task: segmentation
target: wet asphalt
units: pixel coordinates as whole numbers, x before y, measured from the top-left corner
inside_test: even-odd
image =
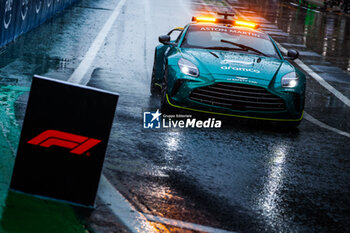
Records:
[[[128,0],[88,73],[86,85],[119,93],[120,97],[103,172],[113,185],[139,210],[145,213],[237,232],[350,232],[350,226],[350,142],[349,138],[323,128],[304,119],[298,129],[291,131],[260,122],[225,119],[223,129],[165,129],[157,130],[143,129],[143,111],[159,109],[160,98],[150,96],[149,88],[154,52],[159,35],[165,34],[173,28],[187,24],[193,15],[209,10],[227,10],[233,6],[244,16],[260,22],[262,28],[284,47],[298,49],[301,55],[300,59],[345,96],[350,97],[350,16],[330,14],[298,7],[288,1],[254,0],[239,1],[159,0]],[[33,30],[0,50],[0,84],[5,85],[7,81],[20,86],[30,86],[32,74],[38,74],[66,81],[83,58],[90,45],[118,2],[113,0],[83,0],[66,10],[58,17]],[[350,133],[350,111],[348,107],[308,75],[305,111],[313,117],[330,126]],[[120,232],[118,221],[109,211],[105,204],[98,200],[97,210],[83,216],[97,232]],[[16,114],[19,124],[23,119],[28,95],[24,94],[17,102]]]

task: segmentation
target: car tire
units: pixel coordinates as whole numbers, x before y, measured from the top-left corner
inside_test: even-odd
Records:
[[[161,112],[164,113],[169,113],[173,112],[173,108],[168,102],[166,95],[167,95],[168,81],[168,69],[167,64],[165,67],[163,81],[162,80],[161,97]]]
[[[155,96],[160,94],[160,88],[157,86],[156,85],[155,80],[156,76],[155,78],[156,68],[156,56],[155,54],[153,66],[151,79],[150,92],[152,96]]]

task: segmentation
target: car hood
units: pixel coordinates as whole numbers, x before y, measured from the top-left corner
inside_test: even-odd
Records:
[[[270,82],[278,71],[283,61],[275,58],[259,56],[258,55],[243,53],[228,51],[211,50],[199,49],[194,49],[182,49],[182,53],[184,58],[189,60],[198,66],[199,70],[202,75],[209,74],[215,79],[227,79],[228,76],[246,77],[258,80],[265,81],[268,83]]]

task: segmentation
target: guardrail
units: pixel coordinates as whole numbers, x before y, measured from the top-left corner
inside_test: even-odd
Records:
[[[55,14],[61,11],[68,6],[77,1],[78,0],[0,0],[0,47],[2,47],[16,38],[22,34],[36,27],[44,22]]]

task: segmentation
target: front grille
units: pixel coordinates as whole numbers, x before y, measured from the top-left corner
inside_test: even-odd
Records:
[[[202,87],[194,89],[190,95],[190,99],[206,104],[210,105],[223,107],[230,108],[234,110],[249,111],[247,110],[258,111],[281,111],[285,110],[285,104],[283,100],[279,97],[269,92],[264,88],[256,86],[247,85],[243,84],[229,83],[218,83],[213,85]]]

